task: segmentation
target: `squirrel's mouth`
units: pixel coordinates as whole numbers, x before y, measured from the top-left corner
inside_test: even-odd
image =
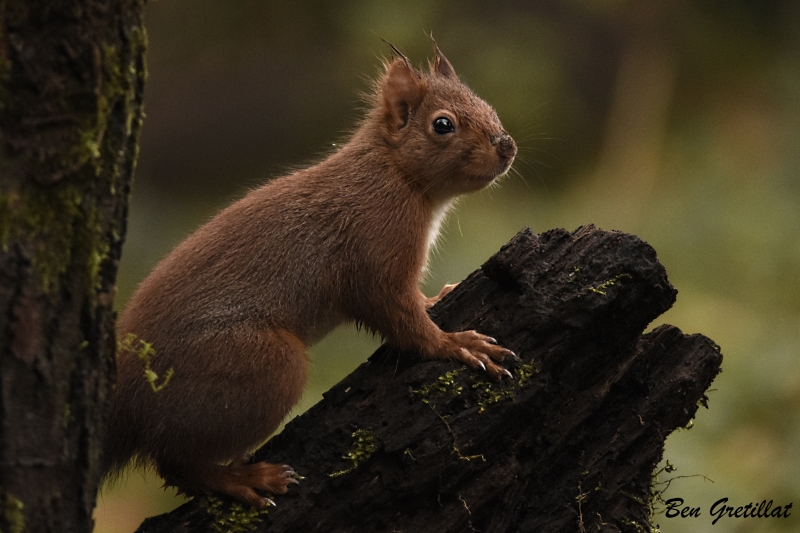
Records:
[[[494,182],[500,179],[506,175],[510,169],[513,161],[513,159],[506,161],[503,167],[497,171],[481,175],[474,175],[471,180],[476,185],[472,188],[475,190],[479,190],[489,186]]]
[[[495,180],[502,177],[508,173],[512,165],[515,158],[516,152],[516,147],[514,146],[512,141],[513,150],[508,150],[502,153],[498,153],[498,159],[499,167],[492,180]],[[497,152],[500,152],[499,148]]]
[[[515,154],[509,157],[505,157],[501,158],[506,161],[503,166],[501,171],[496,175],[495,179],[499,178],[503,176],[509,172],[513,163],[515,156]]]
[[[487,186],[495,180],[505,175],[510,170],[517,153],[517,149],[512,137],[505,135],[494,142],[494,152],[493,157],[488,158],[486,162],[488,164],[482,170],[481,175],[476,175],[474,180],[483,182],[483,186]]]

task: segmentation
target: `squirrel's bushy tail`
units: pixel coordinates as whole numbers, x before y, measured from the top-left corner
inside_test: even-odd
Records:
[[[137,455],[137,440],[132,432],[133,426],[120,411],[113,400],[109,416],[106,434],[103,444],[101,463],[101,485],[107,485],[114,482]]]

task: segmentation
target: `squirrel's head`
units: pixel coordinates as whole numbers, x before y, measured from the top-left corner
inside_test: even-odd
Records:
[[[484,188],[509,170],[517,150],[514,141],[503,128],[493,108],[477,96],[459,79],[452,66],[434,42],[435,57],[428,72],[416,70],[404,55],[392,46],[397,57],[387,64],[385,72],[378,82],[378,112],[381,133],[390,149],[395,164],[412,180],[433,197],[445,199]]]

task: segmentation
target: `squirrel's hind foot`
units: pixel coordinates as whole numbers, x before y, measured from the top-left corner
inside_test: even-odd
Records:
[[[159,472],[165,481],[165,486],[175,486],[179,493],[190,495],[205,493],[221,493],[253,506],[262,507],[268,504],[274,505],[273,501],[257,493],[256,490],[262,490],[274,494],[285,494],[290,483],[298,483],[298,476],[290,466],[260,462],[244,465],[235,463],[227,465],[211,464],[201,464],[159,467]]]

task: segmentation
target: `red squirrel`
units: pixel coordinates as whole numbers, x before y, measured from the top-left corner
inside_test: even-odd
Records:
[[[435,57],[428,71],[417,70],[397,48],[376,84],[367,114],[349,141],[320,163],[268,182],[220,212],[167,255],[138,287],[118,322],[119,351],[117,385],[113,394],[104,449],[104,475],[113,477],[128,463],[154,467],[165,483],[187,494],[222,493],[256,506],[270,501],[256,491],[283,494],[298,475],[289,466],[261,462],[247,465],[248,453],[266,440],[302,395],[308,367],[306,349],[342,322],[359,322],[399,348],[428,358],[458,361],[497,380],[510,373],[497,364],[514,353],[476,331],[444,332],[431,321],[426,310],[455,286],[447,284],[437,297],[426,298],[419,288],[428,255],[445,214],[457,196],[484,188],[509,170],[517,149],[493,109],[463,84],[434,41]]]

